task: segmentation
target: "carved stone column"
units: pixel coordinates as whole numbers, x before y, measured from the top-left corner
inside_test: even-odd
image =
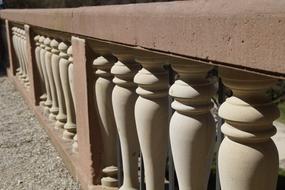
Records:
[[[45,46],[46,53],[45,54],[45,63],[49,85],[50,88],[52,105],[49,111],[50,111],[49,118],[50,120],[55,121],[58,113],[58,104],[56,90],[53,76],[52,69],[52,62],[51,58],[52,56],[50,44],[51,42],[50,38],[46,38],[44,42]]]
[[[23,58],[24,62],[23,60],[24,65],[25,77],[23,80],[26,87],[29,87],[30,85],[28,71],[28,66],[29,62],[28,60],[27,43],[25,34],[25,30],[20,29],[19,31],[21,40],[21,45]]]
[[[163,67],[164,60],[159,57],[147,57],[136,58],[136,61],[144,67],[135,75],[134,81],[139,86],[136,91],[139,96],[135,105],[135,117],[138,136],[144,161],[146,189],[151,190],[159,190],[164,189],[165,172],[169,130],[168,123],[168,110],[169,105],[168,94],[168,74]]]
[[[59,124],[60,123],[61,125],[61,115],[63,111],[63,105],[64,107],[63,100],[64,102],[62,88],[60,79],[59,64],[60,59],[59,52],[60,52],[58,48],[59,44],[54,38],[50,43],[52,56],[51,57],[51,66],[53,78],[56,94],[56,98],[58,106],[58,112],[55,113],[55,116],[53,114],[52,117],[55,117],[56,123],[55,122],[55,126],[56,128],[60,127]],[[63,124],[60,126],[63,127]]]
[[[74,104],[72,98],[71,90],[70,86],[68,69],[70,62],[68,59],[69,55],[66,59],[62,58],[60,60],[60,74],[61,82],[63,90],[64,97],[65,101],[66,108],[67,120],[64,126],[63,139],[68,140],[72,140],[74,137],[76,132],[75,117],[75,113]],[[70,46],[67,50],[67,54],[70,54],[71,48]]]
[[[175,166],[180,190],[206,190],[207,187],[215,140],[215,122],[210,110],[212,107],[211,97],[215,94],[216,90],[213,79],[207,79],[207,72],[213,68],[209,65],[183,60],[172,61],[172,67],[177,73],[179,77],[171,87],[169,93],[174,99],[172,107],[175,111],[170,122],[170,138],[174,164]]]
[[[19,65],[19,66],[16,70],[17,73],[16,74],[20,79],[23,74],[22,64],[22,60],[19,53],[19,40],[17,32],[17,28],[15,27],[13,27],[12,30],[12,35],[13,33],[12,40],[14,49],[17,57],[17,61]]]
[[[97,106],[101,121],[101,133],[103,144],[104,149],[103,158],[103,165],[104,169],[103,170],[104,176],[101,180],[102,186],[113,187],[117,187],[118,183],[116,178],[117,172],[116,161],[116,141],[117,133],[112,104],[112,93],[114,86],[112,82],[113,77],[110,72],[111,68],[116,61],[114,57],[110,55],[105,56],[100,56],[94,60],[93,65],[96,69],[96,75],[97,79],[95,83],[95,90]]]
[[[20,79],[24,82],[27,76],[26,68],[25,63],[24,53],[25,47],[23,43],[23,39],[21,34],[21,30],[20,28],[16,28],[16,32],[18,45],[18,49],[19,55],[22,65],[22,75],[20,75]]]
[[[44,79],[45,88],[46,92],[46,100],[43,105],[44,107],[44,112],[45,114],[49,114],[49,110],[52,105],[51,96],[49,81],[48,79],[46,66],[45,59],[46,49],[45,51],[45,46],[44,42],[45,38],[46,37],[42,36],[39,38],[40,48],[41,46],[40,55],[40,60],[42,67]]]
[[[67,52],[69,57],[68,59],[70,63],[68,69],[69,76],[69,80],[71,91],[71,95],[73,102],[75,101],[74,90],[74,79],[73,62],[72,47],[71,45]],[[76,110],[75,104],[74,106],[75,110]]]
[[[135,122],[134,112],[134,108],[137,97],[137,95],[135,92],[137,85],[133,83],[133,79],[139,68],[139,65],[132,59],[131,55],[126,52],[120,53],[113,54],[118,58],[118,60],[111,69],[111,73],[115,76],[113,81],[116,85],[113,90],[112,97],[113,106],[116,123],[118,130],[120,140],[122,155],[123,168],[123,172],[124,178],[122,187],[120,187],[120,190],[125,190],[138,189],[138,157],[140,152],[139,147],[138,139]]]
[[[69,49],[69,51],[67,52],[69,56],[69,59],[68,59],[70,63],[68,69],[69,76],[69,80],[71,92],[72,101],[74,105],[74,117],[75,117],[74,119],[76,124],[76,112],[75,99],[74,82],[74,73],[73,66],[73,62],[72,45]],[[73,152],[78,152],[78,144],[77,129],[74,137],[73,140],[72,148]]]
[[[7,66],[7,71],[11,73],[13,76],[17,75],[17,72],[19,72],[19,66],[17,58],[16,49],[14,45],[15,45],[14,38],[14,27],[11,27],[11,22],[6,19],[5,20],[5,31],[6,35],[5,35],[7,42],[7,48],[8,52],[9,64]]]
[[[63,90],[63,85],[61,81],[60,68],[61,64],[65,64],[65,63],[68,59],[67,51],[68,47],[64,42],[60,42],[58,46],[59,54],[59,62],[57,67],[55,67],[55,72],[54,70],[55,81],[57,92],[58,101],[59,105],[59,111],[57,116],[56,117],[55,129],[63,128],[65,124],[67,119],[66,112],[66,107],[64,95]],[[54,40],[54,48],[56,44],[56,43]]]
[[[221,106],[219,110],[219,116],[226,120],[222,128],[222,132],[226,135],[220,147],[218,160],[221,185],[222,190],[275,190],[278,174],[278,153],[275,145],[271,138],[276,132],[272,122],[279,117],[279,111],[276,106],[272,102],[266,91],[273,86],[276,80],[267,77],[240,71],[221,68],[219,71],[224,84],[233,91],[233,96],[227,99]]]
[[[44,79],[43,71],[41,63],[40,54],[41,49],[39,39],[40,39],[40,35],[36,35],[34,38],[35,44],[35,56],[37,67],[38,73],[39,71],[40,81],[41,93],[42,95],[40,97],[40,105],[42,106],[44,102],[46,99],[46,98]]]

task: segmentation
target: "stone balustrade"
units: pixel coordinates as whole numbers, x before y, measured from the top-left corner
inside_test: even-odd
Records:
[[[277,79],[285,76],[284,72],[274,75],[275,69],[269,72],[260,68],[245,70],[232,66],[210,61],[201,57],[196,58],[136,47],[98,39],[94,36],[84,36],[68,31],[34,26],[11,20],[6,20],[6,27],[10,61],[7,72],[34,111],[54,143],[74,177],[80,180],[83,190],[106,189],[135,190],[144,184],[147,190],[179,189],[184,190],[207,190],[214,155],[218,156],[218,166],[221,190],[275,190],[278,175],[278,155],[276,147],[271,138],[277,132],[272,122],[279,117],[279,111],[266,92],[275,85]],[[221,143],[216,140],[218,126],[213,117],[213,98],[223,95],[217,93],[218,85],[218,78],[220,78],[225,87],[232,91],[232,96],[227,98],[219,108],[218,115],[225,121],[221,128],[225,136],[216,155],[214,145]],[[170,172],[169,164],[174,164],[177,182],[165,174]],[[213,70],[218,73],[213,76]]]
[[[29,82],[29,78],[27,70],[28,59],[27,58],[26,43],[25,30],[22,29],[18,27],[13,27],[12,30],[13,37],[12,38],[13,45],[14,49],[17,59],[17,70],[16,68],[17,73],[16,73],[19,78],[27,89],[30,85]]]
[[[62,139],[69,141],[74,141],[73,151],[77,152],[76,126],[76,121],[74,99],[73,67],[72,50],[72,46],[68,46],[65,42],[61,42],[51,37],[44,36],[40,35],[36,35],[34,38],[35,48],[34,53],[36,64],[36,71],[38,71],[39,80],[40,84],[40,91],[41,93],[39,99],[43,102],[40,102],[43,112],[46,116],[53,124],[55,129],[62,131]]]

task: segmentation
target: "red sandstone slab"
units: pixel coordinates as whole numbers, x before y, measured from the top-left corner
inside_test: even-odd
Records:
[[[101,120],[97,118],[97,113],[94,105],[96,104],[94,97],[94,74],[92,68],[92,53],[90,49],[85,40],[77,37],[72,37],[72,48],[78,50],[73,52],[73,58],[74,70],[77,70],[74,74],[75,97],[76,116],[76,120],[78,140],[78,148],[80,159],[79,158],[81,172],[84,176],[84,183],[88,185],[90,188],[99,183],[101,177],[102,161],[102,144],[100,135],[99,120]]]
[[[274,72],[284,76],[285,72],[285,0],[217,0],[213,1],[199,0],[192,1],[183,1],[156,3],[103,6],[68,9],[20,10],[5,10],[0,12],[2,18],[26,23],[37,26],[79,34],[105,40],[127,44],[201,59],[224,63],[229,66],[234,66],[251,68],[265,71]]]

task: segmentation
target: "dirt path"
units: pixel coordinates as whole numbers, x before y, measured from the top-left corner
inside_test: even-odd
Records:
[[[79,190],[79,184],[73,180],[64,165],[61,159],[58,155],[55,149],[51,144],[48,137],[32,113],[28,108],[20,95],[6,77],[0,76],[0,190]]]

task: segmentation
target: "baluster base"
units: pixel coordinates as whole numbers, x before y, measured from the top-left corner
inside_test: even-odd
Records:
[[[44,107],[44,104],[47,98],[47,95],[46,94],[42,94],[40,97],[40,101],[39,105],[42,107]]]
[[[77,134],[76,134],[73,139],[72,150],[74,153],[78,153],[78,143]]]
[[[66,123],[64,126],[64,130],[62,138],[65,140],[68,140],[69,141],[73,139],[76,133],[76,125],[74,124]]]
[[[59,110],[57,109],[59,108],[54,108],[53,106],[50,110],[49,119],[53,121],[56,121],[56,118]]]
[[[118,180],[116,178],[118,171],[118,170],[116,166],[111,166],[104,168],[102,171],[106,177],[103,177],[101,180],[101,185],[107,187],[118,187]]]

